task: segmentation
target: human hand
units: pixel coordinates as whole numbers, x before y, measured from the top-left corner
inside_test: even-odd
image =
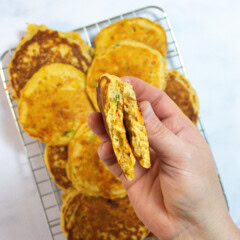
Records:
[[[130,77],[125,77],[121,79],[132,84],[136,93],[142,112],[148,134],[151,151],[151,157],[152,167],[149,169],[144,169],[137,162],[135,168],[135,178],[131,181],[126,180],[118,163],[114,154],[111,143],[104,126],[102,117],[100,113],[94,113],[89,116],[89,126],[103,141],[99,148],[99,156],[112,172],[114,174],[120,178],[126,190],[137,215],[142,222],[155,234],[162,240],[169,239],[240,239],[240,234],[229,215],[217,174],[215,164],[210,149],[198,130],[192,122],[188,119],[168,96],[162,91],[152,86],[141,80]]]

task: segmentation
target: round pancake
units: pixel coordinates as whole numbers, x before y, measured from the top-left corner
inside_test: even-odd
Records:
[[[71,182],[68,178],[66,172],[66,166],[68,158],[68,146],[51,146],[47,145],[45,149],[44,158],[45,163],[52,178],[58,187],[59,186],[62,190],[66,190],[72,187],[72,183]]]
[[[153,49],[142,43],[131,40],[126,40],[115,44],[108,48],[104,54],[95,57],[91,66],[88,72],[87,79],[87,92],[95,107],[98,110],[96,95],[96,89],[98,80],[102,74],[108,73],[119,77],[126,76],[131,76],[136,77],[142,79],[151,84],[162,89],[166,88],[165,87],[165,83],[164,74],[166,66],[166,61],[159,52]]]
[[[37,72],[33,76],[28,82],[22,91],[21,97],[18,105],[19,121],[26,132],[31,136],[49,145],[67,145],[74,134],[83,121],[87,121],[88,114],[92,111],[92,107],[85,92],[85,75],[74,67],[70,65],[57,63],[44,66]]]
[[[198,98],[196,92],[192,87],[189,81],[181,73],[174,69],[170,69],[172,70],[167,70],[165,74],[166,83],[167,83],[165,91],[169,96],[179,107],[191,121],[195,124],[197,124],[198,118],[199,107]]]
[[[151,21],[145,18],[135,17],[137,18],[124,19],[108,26],[102,29],[98,34],[95,41],[96,45],[96,55],[100,55],[110,46],[115,43],[117,43],[122,40],[133,40],[141,42],[160,52],[162,56],[166,57],[167,47],[167,39],[166,34],[164,29],[161,25]]]
[[[44,25],[39,25],[30,24],[28,27],[28,32],[22,39],[19,44],[9,65],[9,76],[13,89],[13,96],[15,99],[19,99],[21,90],[32,76],[37,71],[44,65],[51,63],[60,63],[71,64],[81,71],[86,72],[92,60],[93,51],[81,38],[80,34],[76,32],[69,32],[67,33],[55,31],[48,28]]]
[[[119,179],[113,175],[99,158],[98,155],[97,150],[101,142],[100,138],[97,137],[89,128],[87,123],[84,123],[78,130],[76,134],[69,144],[68,151],[67,176],[71,180],[74,187],[78,190],[94,196],[100,196],[113,199],[116,198],[120,198],[126,196],[126,192],[121,183]]]
[[[140,240],[147,236],[148,232],[147,228],[143,225],[137,217],[127,197],[119,199],[112,200],[99,197],[98,198],[89,196],[72,190],[64,200],[61,211],[61,228],[65,235],[67,240],[93,240],[91,239],[102,240],[128,240],[133,239]]]

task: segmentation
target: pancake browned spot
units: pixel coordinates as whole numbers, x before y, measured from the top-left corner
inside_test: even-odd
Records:
[[[197,124],[198,118],[199,107],[198,98],[196,92],[192,87],[190,83],[185,77],[185,76],[176,70],[174,70],[176,69],[166,70],[165,77],[167,85],[165,91],[169,96],[179,107],[191,121],[195,124]]]
[[[44,25],[39,25],[30,24],[28,27],[28,32],[22,39],[19,44],[9,65],[9,76],[13,89],[13,94],[14,98],[19,99],[21,90],[32,76],[37,71],[44,65],[51,63],[63,63],[72,65],[81,71],[86,72],[92,60],[93,51],[81,38],[80,34],[76,32],[70,32],[66,33],[53,30],[48,28]]]
[[[72,187],[72,183],[71,182],[68,178],[66,172],[66,166],[68,158],[68,146],[51,146],[47,145],[45,149],[44,160],[50,174],[55,183],[63,190],[66,190]]]
[[[99,197],[93,197],[74,191],[72,191],[65,197],[61,211],[61,226],[62,230],[65,234],[67,240],[90,240],[94,239],[109,240],[128,240],[133,239],[140,240],[147,236],[148,232],[147,228],[142,224],[135,214],[128,198],[127,197],[119,199],[112,200]]]

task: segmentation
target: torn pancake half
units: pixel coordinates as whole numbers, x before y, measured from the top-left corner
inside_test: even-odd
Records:
[[[115,154],[119,164],[125,176],[128,180],[132,180],[134,177],[134,169],[136,158],[144,168],[150,168],[150,157],[149,144],[146,130],[139,106],[137,102],[134,90],[130,84],[122,82],[120,78],[109,74],[104,74],[99,81],[97,92],[98,104],[103,116],[105,126],[110,136]]]

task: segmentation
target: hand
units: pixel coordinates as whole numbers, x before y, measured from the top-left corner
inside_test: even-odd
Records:
[[[144,169],[137,163],[135,167],[135,178],[130,182],[126,180],[116,160],[109,137],[105,130],[102,117],[100,113],[94,113],[89,116],[89,126],[103,141],[99,148],[99,156],[112,172],[114,174],[120,178],[126,190],[137,215],[142,222],[156,235],[162,240],[169,239],[240,239],[239,231],[230,218],[219,181],[214,161],[209,147],[194,124],[188,119],[168,96],[162,91],[152,86],[141,80],[130,77],[125,77],[121,79],[132,84],[136,93],[141,109],[147,130],[151,149],[151,157],[152,167],[149,169]]]

